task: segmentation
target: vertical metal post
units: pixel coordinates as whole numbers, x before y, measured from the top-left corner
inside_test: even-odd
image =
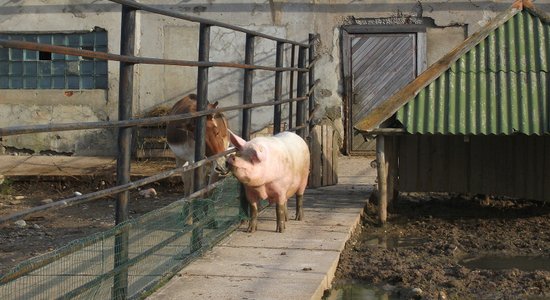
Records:
[[[276,71],[275,76],[275,90],[274,101],[278,101],[282,100],[282,83],[283,71]],[[274,134],[280,133],[281,129],[281,104],[276,104],[274,107]],[[277,42],[276,53],[276,67],[283,67],[283,63],[284,43],[282,42]]]
[[[128,237],[129,233],[126,230],[115,236],[115,244],[114,267],[119,270],[114,274],[112,296],[113,299],[126,299],[128,290],[128,269],[125,265],[128,259]],[[118,114],[119,120],[129,120],[132,116],[133,79],[134,67],[132,63],[120,62],[120,69],[119,97]],[[127,184],[130,180],[131,141],[133,128],[129,127],[120,127],[118,131],[117,177],[117,185]],[[121,19],[121,40],[120,51],[121,55],[133,55],[134,53],[136,10],[123,5]],[[129,191],[125,191],[118,194],[115,217],[116,225],[128,220],[128,209]]]
[[[248,104],[252,103],[252,88],[254,69],[245,69],[244,74],[244,79],[243,104]],[[251,122],[251,109],[245,108],[243,111],[241,136],[246,140],[250,140]],[[255,36],[251,34],[246,34],[245,57],[245,64],[254,64],[254,50]],[[250,208],[244,192],[244,189],[241,184],[241,210],[248,216],[250,216]]]
[[[252,104],[252,89],[253,77],[254,69],[245,69],[244,78],[243,104]],[[254,50],[255,36],[251,34],[246,34],[245,59],[245,64],[254,64]],[[248,108],[243,109],[242,130],[242,137],[246,140],[250,140],[251,114],[251,110],[252,109]]]
[[[294,95],[294,71],[290,71],[290,75],[289,94],[289,98],[293,99]],[[289,102],[289,112],[288,121],[289,123],[288,128],[292,128],[294,123],[293,122],[293,102]],[[292,69],[295,65],[295,45],[293,44],[291,48],[291,60],[290,65]]]
[[[309,76],[308,80],[309,86],[309,90],[311,93],[309,97],[309,103],[308,107],[309,109],[308,120],[313,115],[315,108],[313,88],[315,80],[314,66],[315,52],[315,43],[317,35],[313,34],[309,34],[309,70],[308,74]],[[309,125],[309,132],[313,131],[313,121]]]
[[[207,98],[208,96],[208,67],[198,67],[197,86],[197,111],[201,111],[206,110],[208,102]],[[205,155],[205,143],[206,121],[207,116],[202,116],[195,119],[195,162],[203,159]],[[199,46],[199,61],[203,61],[205,62],[209,61],[210,35],[210,25],[202,24],[200,25]],[[200,168],[195,169],[194,187],[194,191],[200,190],[204,184],[204,172],[199,171]]]
[[[198,67],[197,84],[197,111],[201,111],[206,110],[208,102],[207,98],[208,94],[208,67]],[[202,116],[195,119],[195,130],[194,134],[195,144],[195,161],[203,160],[205,153],[206,116]],[[199,46],[199,61],[209,61],[210,35],[210,25],[200,23]],[[191,253],[199,250],[202,246],[203,232],[202,227],[193,228],[191,246]],[[205,185],[205,173],[203,167],[199,167],[194,170],[194,192],[199,190]],[[192,204],[193,217],[193,223],[198,223],[206,210],[200,207],[202,205],[195,199]]]
[[[299,71],[297,81],[297,97],[303,97],[307,94],[306,89],[306,72],[303,71]],[[305,124],[305,116],[306,112],[305,107],[305,101],[298,101],[296,107],[296,126],[301,126]],[[298,60],[298,68],[306,68],[306,47],[299,47]],[[306,132],[305,128],[301,128],[303,129],[299,129],[297,133],[303,138],[305,137],[305,132]]]

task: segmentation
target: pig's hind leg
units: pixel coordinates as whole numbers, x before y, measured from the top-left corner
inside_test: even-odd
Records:
[[[299,221],[303,220],[303,194],[296,194],[296,215],[295,220]]]
[[[307,177],[306,175],[305,180],[303,180],[299,188],[296,193],[296,215],[295,220],[299,221],[303,220],[304,214],[303,209],[304,193],[307,186]]]

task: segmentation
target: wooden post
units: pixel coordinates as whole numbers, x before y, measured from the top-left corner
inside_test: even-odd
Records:
[[[387,169],[386,167],[387,173],[387,204],[391,211],[393,203],[393,192],[394,186],[393,175],[394,155],[393,157],[394,144],[393,142],[394,140],[392,136],[385,136],[385,142],[384,149],[387,154],[386,161]]]
[[[311,153],[310,154],[310,173],[308,183],[309,188],[317,188],[322,186],[322,162],[323,164],[322,139],[321,135],[322,133],[321,126],[317,124],[310,133],[309,145]]]
[[[398,163],[398,157],[397,153],[398,149],[398,137],[394,136],[386,137],[386,152],[388,153],[387,165],[388,175],[388,187],[387,185],[388,193],[388,205],[391,211],[395,206],[398,195],[397,181]],[[391,147],[387,147],[388,143]],[[389,138],[389,143],[388,142]]]
[[[387,194],[387,165],[385,156],[384,135],[378,135],[376,139],[376,149],[377,165],[378,181],[379,199],[378,208],[379,220],[382,225],[386,223],[387,217],[387,203],[388,199]]]

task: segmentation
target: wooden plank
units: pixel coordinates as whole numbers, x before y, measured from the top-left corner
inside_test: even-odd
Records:
[[[544,136],[535,136],[535,151],[536,159],[534,176],[533,180],[535,181],[534,187],[533,189],[535,193],[534,198],[535,199],[543,201],[544,199],[544,183],[545,171],[543,163],[541,163],[545,161],[544,142]]]
[[[418,159],[417,157],[418,164],[417,171],[417,182],[416,191],[423,192],[432,191],[432,185],[431,183],[433,174],[432,169],[432,161],[431,157],[432,153],[433,141],[430,136],[419,135],[418,138]]]
[[[525,139],[525,147],[524,162],[523,166],[524,172],[523,171],[524,185],[523,194],[525,198],[530,199],[536,199],[536,180],[537,182],[536,174],[536,170],[537,158],[536,153],[535,142],[536,136],[531,136]]]
[[[544,170],[543,183],[542,183],[544,188],[543,193],[543,200],[546,201],[550,201],[550,137],[548,136],[543,136],[544,159],[541,164],[542,165]]]
[[[397,181],[397,162],[398,164],[397,155],[397,137],[393,136],[385,136],[387,160],[388,169],[387,167],[388,172],[387,176],[388,180],[387,188],[388,190],[388,206],[391,208],[395,207],[396,194],[397,194],[396,190],[397,186],[396,187]]]
[[[519,197],[526,194],[524,188],[525,190],[525,177],[526,177],[524,164],[527,162],[525,149],[526,143],[523,135],[518,135],[513,137],[517,140],[513,143],[514,155],[514,159],[512,160],[514,169],[513,171],[515,175],[514,188],[514,192],[512,196]]]
[[[327,186],[328,184],[329,179],[328,175],[328,171],[330,168],[331,162],[329,158],[326,154],[327,148],[327,129],[326,125],[322,125],[321,127],[322,145],[322,155],[323,159],[322,176],[322,186]]]
[[[137,149],[135,154],[136,158],[140,159],[145,158],[173,158],[175,157],[173,153],[173,152],[168,149]]]
[[[327,158],[328,164],[324,173],[327,176],[326,185],[324,186],[333,185],[333,170],[334,164],[332,152],[333,151],[332,144],[332,138],[333,132],[332,127],[328,125],[324,125],[325,138],[324,143],[325,147],[324,148],[324,154]]]
[[[339,133],[334,130],[332,130],[332,163],[333,161],[332,168],[332,185],[334,185],[338,184],[338,167],[339,149],[338,138],[338,134]]]
[[[514,166],[514,161],[517,159],[515,150],[514,145],[517,141],[515,137],[507,137],[503,138],[505,146],[504,145],[505,154],[505,158],[504,163],[505,161],[506,169],[504,173],[503,173],[505,177],[504,195],[514,195],[515,183],[517,175],[515,172],[516,168]]]
[[[453,192],[464,193],[467,191],[467,185],[465,182],[466,175],[464,166],[467,160],[465,158],[464,144],[463,137],[459,136],[449,136],[448,146],[449,158],[449,166],[448,164],[449,172],[449,191]]]
[[[321,186],[322,166],[323,160],[322,162],[321,139],[321,127],[317,125],[313,129],[310,136],[309,145],[311,153],[310,154],[310,174],[308,183],[309,187],[316,188]]]
[[[400,142],[399,141],[400,150],[399,148],[400,158],[400,166],[398,171],[399,173],[398,175],[400,179],[400,190],[406,192],[411,192],[416,190],[417,186],[417,173],[416,171],[418,167],[417,155],[418,153],[418,136],[414,135],[407,135],[399,138]]]
[[[486,165],[487,167],[484,171],[484,177],[486,178],[486,182],[488,193],[492,195],[498,195],[500,190],[501,182],[501,175],[496,171],[499,166],[498,157],[499,156],[498,152],[504,152],[499,149],[501,137],[489,135],[491,136],[486,136],[484,149],[485,153],[485,158],[488,160]]]
[[[431,159],[433,167],[433,171],[431,183],[431,191],[438,192],[443,192],[449,190],[448,184],[449,172],[448,168],[449,164],[448,157],[448,148],[447,146],[449,138],[448,136],[433,136],[431,140],[433,141],[432,155]]]
[[[494,137],[494,141],[491,145],[494,164],[493,167],[493,175],[494,187],[495,193],[501,195],[505,195],[508,188],[507,185],[508,185],[507,180],[509,169],[507,165],[507,156],[510,151],[506,148],[508,144],[506,137],[497,136],[499,137]]]
[[[483,149],[482,140],[485,138],[482,136],[471,136],[469,144],[470,144],[470,164],[469,181],[470,193],[476,194],[480,193],[484,193],[483,188],[483,169],[485,165],[484,159],[481,154]]]

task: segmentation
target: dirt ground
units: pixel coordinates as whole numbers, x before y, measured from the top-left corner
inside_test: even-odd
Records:
[[[23,227],[17,226],[13,220],[0,225],[0,276],[23,260],[49,252],[62,246],[68,242],[97,232],[106,230],[113,227],[115,223],[115,213],[116,195],[82,204],[33,214],[22,218],[27,225]],[[5,179],[0,186],[0,216],[6,215],[44,204],[44,200],[50,199],[54,201],[75,196],[75,192],[84,194],[113,186],[116,182],[116,178],[96,177],[70,177],[49,179],[33,179],[29,177],[22,180]],[[150,211],[164,206],[180,198],[183,192],[183,187],[177,178],[171,178],[139,188],[142,190],[154,188],[158,195],[147,198],[136,190],[130,191],[129,211],[131,219]],[[175,167],[173,162],[157,164],[147,164],[151,168],[155,168],[161,171]]]
[[[409,194],[401,196],[390,214],[388,225],[380,226],[376,220],[376,198],[369,201],[362,223],[348,242],[338,267],[334,283],[336,287],[352,282],[379,287],[386,295],[384,299],[550,299],[550,206],[534,201],[503,199],[494,199],[487,201],[482,197],[469,197],[461,195],[435,194]]]

